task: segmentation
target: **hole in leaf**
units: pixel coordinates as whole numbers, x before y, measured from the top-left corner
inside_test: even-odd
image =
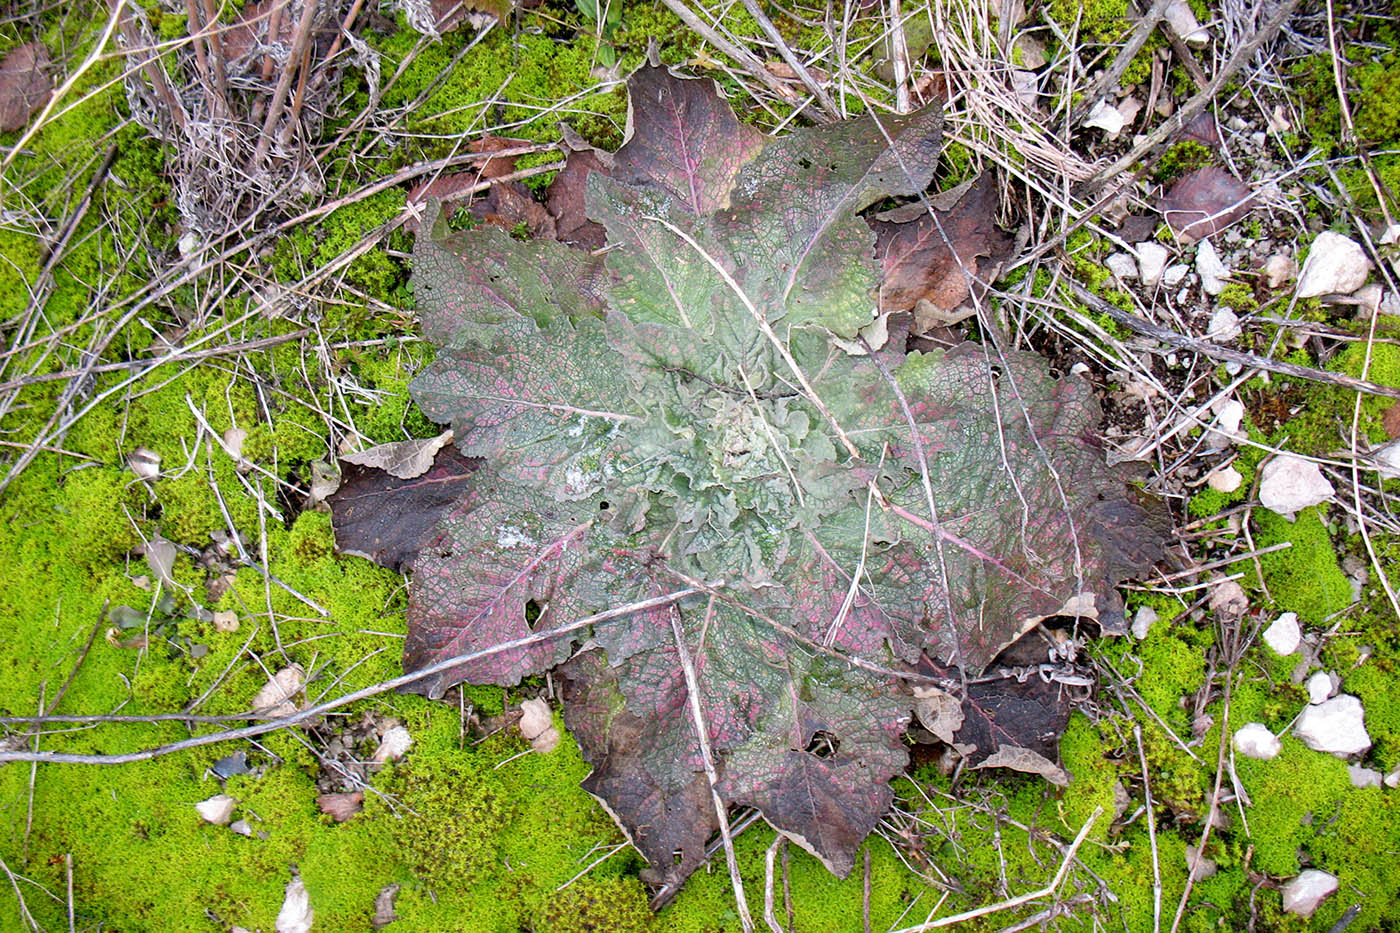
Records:
[[[598,507],[600,511],[606,511],[610,508],[608,500],[601,500]]]
[[[536,600],[532,599],[527,601],[524,605],[525,620],[533,630],[542,615],[543,607]]]
[[[818,730],[814,734],[805,751],[822,760],[829,760],[834,758],[839,749],[840,741],[835,735],[823,730]]]

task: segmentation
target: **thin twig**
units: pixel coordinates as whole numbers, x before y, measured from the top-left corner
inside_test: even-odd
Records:
[[[1144,799],[1153,871],[1153,932],[1159,933],[1161,924],[1162,895],[1163,891],[1155,827],[1154,803],[1151,795],[1150,776],[1142,740],[1140,724],[1134,721],[1133,730],[1138,752],[1143,781]]]
[[[935,920],[931,920],[913,927],[902,928],[894,933],[921,933],[928,930],[950,926],[1002,911],[1012,909],[1037,899],[1054,895],[1067,874],[1079,849],[1096,821],[1103,812],[1103,806],[1097,806],[1086,821],[1065,853],[1059,868],[1049,883],[1042,888],[986,906]]]
[[[691,586],[678,591],[586,616],[567,624],[475,651],[450,657],[418,670],[372,685],[281,718],[241,728],[212,733],[130,753],[110,755],[98,755],[0,750],[0,762],[19,761],[83,764],[123,764],[144,761],[201,746],[254,737],[301,723],[360,700],[394,691],[466,663],[521,648],[526,648],[604,621],[672,604],[702,591]]]
[[[1250,367],[1393,399],[1400,399],[1400,388],[1384,385],[1338,373],[1334,373],[1236,350],[1187,336],[1124,311],[1096,295],[1074,279],[1068,278],[1067,283],[1078,300],[1136,332],[1178,349],[1189,350],[1220,361],[1237,363]]]
[[[753,925],[731,835],[726,805],[718,790],[719,778],[709,740],[709,730],[700,701],[700,687],[679,614],[672,605],[668,613],[673,637],[686,683],[688,702],[697,738],[724,849],[739,918],[744,933],[752,933]],[[712,614],[714,607],[713,596],[706,607],[706,616]]]

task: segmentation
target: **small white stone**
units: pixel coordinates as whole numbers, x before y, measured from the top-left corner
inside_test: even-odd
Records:
[[[201,818],[211,824],[223,826],[229,824],[236,802],[234,797],[224,794],[220,794],[195,804],[195,808]]]
[[[1224,493],[1230,493],[1239,489],[1243,479],[1242,474],[1232,466],[1227,466],[1211,473],[1207,479],[1207,484],[1211,489]]]
[[[1220,450],[1225,448],[1235,441],[1244,439],[1240,429],[1246,411],[1244,405],[1236,399],[1228,398],[1216,402],[1212,407],[1215,417],[1214,425],[1206,436],[1206,443],[1213,449]]]
[[[253,698],[251,705],[253,711],[261,716],[274,719],[286,717],[295,713],[301,708],[294,698],[302,689],[305,678],[304,670],[300,665],[294,664],[278,671]]]
[[[1280,454],[1267,461],[1261,472],[1259,496],[1262,505],[1278,514],[1291,518],[1298,510],[1322,503],[1331,498],[1335,491],[1330,482],[1323,476],[1317,463],[1291,454]]]
[[[1357,290],[1353,296],[1357,302],[1357,318],[1362,319],[1368,319],[1377,313],[1382,303],[1384,296],[1384,290],[1379,283],[1368,283]]]
[[[178,249],[182,258],[188,258],[198,250],[200,246],[200,238],[194,231],[187,231],[181,235],[178,241]]]
[[[240,819],[230,824],[229,829],[233,832],[246,837],[252,837],[253,833],[250,825],[246,819]]]
[[[1351,239],[1331,231],[1323,231],[1314,241],[1297,283],[1296,296],[1301,299],[1331,294],[1349,294],[1360,288],[1365,282],[1372,265],[1361,246]]]
[[[1100,100],[1092,109],[1082,124],[1086,127],[1103,129],[1109,137],[1115,137],[1123,128],[1126,121],[1118,109],[1106,100]]]
[[[1104,264],[1117,279],[1122,280],[1136,278],[1138,274],[1137,263],[1133,256],[1126,253],[1114,253],[1107,257]]]
[[[1372,745],[1364,724],[1364,712],[1360,700],[1352,695],[1343,694],[1320,704],[1310,705],[1305,708],[1295,724],[1295,734],[1311,748],[1343,757],[1364,751]]]
[[[1166,247],[1153,241],[1149,241],[1139,244],[1136,248],[1140,279],[1143,285],[1150,287],[1156,286],[1162,280],[1169,253]]]
[[[1183,263],[1178,263],[1167,267],[1163,272],[1162,277],[1162,284],[1169,288],[1175,288],[1184,280],[1190,270],[1189,266]]]
[[[1207,329],[1206,338],[1217,343],[1227,343],[1231,342],[1240,336],[1242,332],[1239,319],[1233,310],[1227,307],[1219,307],[1213,311]]]
[[[1226,280],[1230,271],[1224,264],[1215,248],[1208,239],[1203,239],[1198,246],[1195,263],[1197,272],[1201,279],[1202,290],[1207,294],[1213,296],[1219,295],[1227,285]]]
[[[1210,32],[1201,26],[1190,6],[1185,0],[1171,0],[1164,12],[1165,20],[1185,43],[1196,48],[1202,48],[1210,42]]]
[[[292,881],[287,884],[282,905],[276,918],[274,927],[275,933],[311,933],[314,917],[314,913],[306,887],[299,877],[293,877]]]
[[[1391,788],[1400,788],[1400,767],[1386,774],[1383,779],[1384,786]]]
[[[1265,642],[1273,651],[1281,656],[1287,656],[1293,654],[1298,648],[1301,642],[1301,632],[1295,612],[1285,612],[1266,629],[1262,636]]]
[[[1383,296],[1378,307],[1379,313],[1394,316],[1400,316],[1400,295],[1393,291],[1386,291]]]
[[[1380,235],[1378,242],[1382,245],[1391,245],[1400,242],[1400,223],[1395,223],[1388,226],[1384,232]]]
[[[1246,757],[1262,760],[1271,760],[1280,753],[1281,743],[1268,727],[1260,723],[1250,721],[1235,732],[1232,740],[1235,751]]]
[[[1091,372],[1091,368],[1087,364],[1082,361],[1076,363],[1071,367],[1070,374],[1076,376],[1086,376]]]
[[[231,610],[218,610],[213,613],[213,623],[216,631],[222,633],[230,633],[238,630],[240,623],[236,612]]]
[[[1332,697],[1334,690],[1333,681],[1331,675],[1324,671],[1318,671],[1309,677],[1306,683],[1310,704],[1321,704]]]
[[[1138,608],[1133,619],[1131,630],[1134,637],[1140,640],[1148,636],[1151,628],[1158,620],[1159,616],[1156,610],[1150,606],[1144,605]]]
[[[1315,869],[1307,869],[1291,880],[1282,889],[1282,902],[1284,911],[1296,914],[1305,918],[1310,917],[1323,900],[1336,891],[1339,885],[1338,879],[1328,873]]]
[[[1261,270],[1265,287],[1272,289],[1277,289],[1293,278],[1297,273],[1297,264],[1291,255],[1277,253],[1268,257]]]
[[[1351,785],[1356,788],[1379,787],[1383,786],[1383,777],[1379,771],[1369,768],[1348,764],[1347,769]]]

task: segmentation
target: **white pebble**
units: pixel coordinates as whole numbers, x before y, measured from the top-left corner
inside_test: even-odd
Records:
[[[1360,288],[1365,282],[1372,265],[1361,246],[1353,240],[1331,231],[1324,231],[1315,238],[1298,280],[1296,294],[1300,299],[1332,294],[1349,294]]]
[[[1264,631],[1263,636],[1264,641],[1273,651],[1281,656],[1287,656],[1293,654],[1298,648],[1301,642],[1301,632],[1295,612],[1285,612]]]
[[[1196,270],[1201,279],[1202,290],[1207,294],[1213,296],[1219,295],[1227,285],[1225,280],[1229,275],[1229,271],[1208,239],[1200,241],[1196,256]]]
[[[1262,505],[1278,514],[1291,518],[1298,510],[1322,503],[1331,498],[1335,491],[1330,482],[1323,476],[1317,463],[1291,454],[1281,454],[1270,459],[1261,470],[1259,497]]]
[[[1263,282],[1267,288],[1278,289],[1297,274],[1297,264],[1291,255],[1277,253],[1268,257],[1262,268]]]
[[[1379,771],[1369,768],[1348,764],[1347,769],[1351,785],[1356,788],[1379,787],[1383,786],[1383,777]]]
[[[1162,281],[1169,253],[1166,247],[1153,241],[1149,241],[1139,244],[1136,248],[1137,260],[1139,268],[1139,273],[1142,284],[1149,287],[1155,286]]]
[[[1239,489],[1243,479],[1242,474],[1232,466],[1227,466],[1211,473],[1207,479],[1207,485],[1214,490],[1224,493],[1230,493]]]
[[[1232,740],[1235,751],[1246,757],[1262,760],[1271,760],[1280,753],[1281,743],[1268,727],[1260,723],[1250,721],[1235,732]]]
[[[1318,671],[1309,677],[1306,683],[1310,703],[1315,704],[1323,703],[1331,697],[1334,691],[1332,676],[1324,671]]]
[[[1183,263],[1178,263],[1167,267],[1163,272],[1162,277],[1162,284],[1169,288],[1174,288],[1181,283],[1189,272],[1189,266]]]
[[[195,804],[195,808],[201,818],[209,823],[222,826],[229,824],[236,802],[234,797],[224,794],[220,794]]]
[[[1323,900],[1337,890],[1339,883],[1337,878],[1326,872],[1315,869],[1307,869],[1291,880],[1281,889],[1283,910],[1306,918],[1310,917]]]
[[[1156,610],[1150,606],[1144,605],[1138,608],[1134,616],[1131,629],[1134,637],[1140,640],[1148,636],[1151,628],[1158,620],[1159,616]]]
[[[1319,704],[1308,705],[1295,723],[1295,734],[1312,749],[1343,757],[1365,751],[1372,745],[1364,724],[1364,711],[1360,700],[1355,696],[1343,694]]]
[[[409,749],[413,745],[413,740],[409,731],[403,725],[395,725],[386,731],[381,738],[380,744],[373,756],[372,763],[380,765],[399,760]]]
[[[1208,325],[1206,338],[1217,343],[1228,343],[1239,337],[1242,332],[1239,319],[1233,310],[1227,307],[1219,307],[1213,312]]]
[[[1104,264],[1119,281],[1136,278],[1138,274],[1137,263],[1133,257],[1126,253],[1114,253],[1107,257]]]

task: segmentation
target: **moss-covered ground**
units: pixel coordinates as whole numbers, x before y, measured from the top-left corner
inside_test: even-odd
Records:
[[[66,425],[0,494],[0,714],[238,715],[274,672],[295,663],[307,671],[306,698],[330,698],[396,676],[404,630],[405,580],[364,560],[336,555],[327,513],[304,502],[340,443],[375,444],[435,431],[408,403],[405,387],[429,354],[413,337],[408,233],[395,232],[344,268],[336,297],[291,316],[259,316],[247,288],[211,299],[210,282],[173,289],[114,334],[105,329],[157,271],[179,261],[170,151],[127,119],[119,56],[101,59],[68,93],[84,102],[48,122],[7,172],[0,236],[0,314],[8,345],[0,473],[57,414]],[[601,807],[577,786],[588,771],[568,735],[554,753],[534,754],[512,729],[469,735],[467,715],[496,716],[546,685],[532,682],[519,690],[466,689],[455,705],[389,693],[343,708],[321,724],[122,765],[0,764],[0,930],[87,928],[120,931],[272,930],[289,880],[304,880],[320,930],[369,930],[379,892],[398,884],[393,931],[737,931],[731,880],[718,859],[654,916],[633,854]],[[1205,851],[1218,870],[1192,886],[1182,929],[1327,930],[1354,904],[1353,930],[1400,929],[1400,789],[1351,786],[1345,762],[1307,749],[1286,731],[1306,698],[1283,662],[1258,643],[1221,668],[1220,634],[1191,594],[1159,588],[1130,597],[1160,614],[1147,639],[1110,641],[1096,648],[1118,687],[1072,719],[1060,747],[1068,788],[1013,773],[946,774],[926,763],[898,783],[897,805],[847,879],[837,880],[795,845],[784,854],[776,899],[779,923],[798,931],[889,930],[989,904],[1044,885],[1094,808],[1104,808],[1057,897],[1057,929],[1154,929],[1154,881],[1168,923],[1186,886],[1185,850],[1202,836],[1222,728],[1257,720],[1285,737],[1274,761],[1225,757],[1223,810]],[[380,174],[451,151],[457,136],[491,127],[525,140],[552,141],[563,118],[600,145],[619,142],[627,113],[621,90],[597,83],[594,70],[609,59],[632,66],[655,39],[662,57],[730,80],[691,31],[657,2],[628,2],[604,29],[571,5],[538,4],[464,54],[470,29],[423,47],[400,15],[366,32],[387,85],[378,106],[405,111],[396,135],[352,131],[324,162],[329,197],[350,194]],[[1201,488],[1180,508],[1183,521],[1251,534],[1254,548],[1292,545],[1231,566],[1253,599],[1246,627],[1295,610],[1344,690],[1362,698],[1375,746],[1362,763],[1385,774],[1400,768],[1400,634],[1376,575],[1356,593],[1344,564],[1368,559],[1364,541],[1339,507],[1320,505],[1289,521],[1258,509],[1235,527],[1268,447],[1328,456],[1350,433],[1354,393],[1275,377],[1245,385],[1251,440],[1233,463],[1245,479],[1233,494]],[[326,737],[364,716],[401,721],[415,740],[406,758],[376,773],[360,814],[339,824],[318,809]],[[356,202],[288,232],[256,257],[265,285],[298,283],[403,211],[402,187]],[[1384,186],[1396,190],[1400,58],[1392,27],[1370,26],[1350,114]],[[139,751],[222,728],[218,724],[133,722],[9,727],[10,747],[108,755]],[[0,23],[0,52],[38,37],[58,60],[80,60],[104,23],[73,6]],[[1334,75],[1320,58],[1295,63],[1315,145],[1342,146]],[[1122,38],[1124,2],[1048,3],[1044,15],[1094,49]],[[1282,913],[1277,887],[1305,865],[1327,869],[1342,885],[1310,922]],[[1400,387],[1400,354],[1394,343],[1360,343],[1315,364]],[[109,147],[116,157],[46,283],[42,279],[52,235],[22,217],[70,218]],[[760,915],[772,832],[760,823],[735,843],[753,911]],[[1085,232],[1066,243],[1069,271],[1111,297],[1096,258],[1105,246]],[[251,835],[202,821],[194,804],[225,792]],[[141,369],[168,337],[191,347],[206,337],[216,352]],[[964,929],[995,930],[1048,909],[1047,900],[969,921]],[[1392,581],[1400,580],[1400,539],[1378,533],[1371,544]],[[1359,410],[1362,436],[1380,442],[1385,404],[1368,398]],[[799,49],[825,41],[812,22],[777,18]],[[351,114],[368,104],[370,87],[350,71],[340,105]],[[99,338],[110,366],[77,379],[70,371]],[[142,555],[158,537],[176,545],[165,579]],[[1368,212],[1364,165],[1347,160],[1341,178]],[[239,750],[252,770],[221,780],[214,763]],[[159,457],[158,474],[143,480],[128,464],[141,448]],[[735,6],[726,22],[740,36],[759,36],[758,26]],[[155,16],[158,36],[181,36],[184,13]],[[878,27],[858,21],[848,40],[878,48]],[[786,116],[753,107],[745,117],[772,125]],[[232,428],[247,432],[235,457],[223,439]]]

